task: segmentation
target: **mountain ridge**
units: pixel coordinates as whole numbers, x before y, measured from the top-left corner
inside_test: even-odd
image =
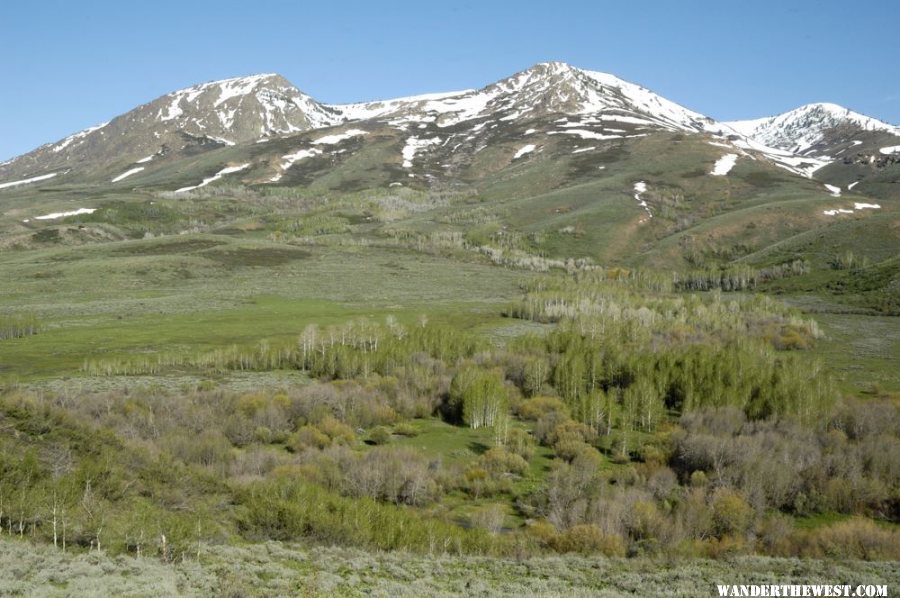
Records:
[[[170,92],[97,126],[89,128],[0,164],[0,185],[6,188],[37,183],[74,168],[97,168],[125,158],[141,165],[169,155],[186,156],[226,146],[256,143],[314,130],[369,121],[384,122],[396,128],[435,126],[444,129],[474,121],[472,136],[485,126],[492,127],[557,115],[581,118],[569,132],[585,139],[609,139],[619,136],[618,129],[606,125],[623,122],[646,130],[677,131],[711,136],[740,154],[749,151],[789,171],[809,177],[852,147],[878,152],[886,136],[900,135],[900,128],[832,104],[811,104],[778,116],[742,121],[720,122],[669,100],[644,87],[607,73],[580,69],[562,62],[542,62],[479,89],[435,93],[349,104],[325,104],[314,99],[279,74],[267,73],[212,81]],[[862,133],[868,136],[862,141],[856,138]],[[135,174],[146,167],[134,166]],[[581,121],[587,129],[575,128]]]

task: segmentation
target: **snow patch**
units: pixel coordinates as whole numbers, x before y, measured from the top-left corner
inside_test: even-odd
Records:
[[[827,184],[823,184],[826,187],[833,197],[838,197],[841,195],[841,189],[840,187]]]
[[[622,135],[606,135],[583,129],[571,129],[563,131],[553,131],[548,134],[569,134],[576,135],[583,139],[607,140],[614,139],[621,139]]]
[[[217,142],[228,146],[232,146],[236,145],[235,142],[231,141],[227,139],[211,136],[207,136],[207,138]]]
[[[170,104],[166,107],[165,112],[160,111],[158,118],[164,122],[176,119],[184,113],[180,106],[180,102],[183,97],[180,95],[174,95]]]
[[[140,164],[150,162],[155,157],[155,153],[151,155],[136,161],[135,163]]]
[[[311,149],[301,149],[293,153],[282,156],[282,162],[280,165],[280,169],[285,172],[288,169],[295,163],[304,159],[319,155],[323,152],[318,149],[313,148]],[[282,173],[278,173],[268,180],[270,182],[277,182],[283,177],[283,171]]]
[[[49,173],[51,174],[42,175],[21,180],[4,183],[0,184],[0,189],[9,188],[36,182],[49,179],[58,175],[60,173]]]
[[[57,145],[51,149],[52,152],[57,153],[61,151],[76,141],[81,140],[88,136],[89,134],[106,126],[109,122],[105,122],[98,125],[91,127],[67,137]]]
[[[217,107],[232,97],[239,97],[248,95],[253,92],[256,85],[272,75],[265,74],[231,79],[218,82],[220,90],[219,96],[213,107]],[[195,91],[195,97],[200,93]]]
[[[824,214],[830,216],[835,216],[841,214],[851,214],[855,211],[859,211],[867,209],[881,209],[880,204],[875,204],[856,202],[854,205],[853,209],[845,209],[841,208],[826,210],[823,211]]]
[[[879,152],[886,155],[890,155],[900,153],[900,145],[896,146],[892,146],[888,147],[880,148]]]
[[[537,147],[533,144],[528,144],[519,149],[514,156],[513,160],[517,159],[529,153],[533,152]]]
[[[638,223],[642,223],[653,217],[652,213],[646,201],[640,196],[647,191],[647,184],[643,181],[638,181],[633,186],[635,199],[638,203],[648,214],[647,218],[642,218]]]
[[[738,158],[738,154],[726,154],[726,155],[717,160],[710,174],[716,176],[723,176],[729,173],[735,165]]]
[[[132,175],[144,170],[144,167],[136,167],[125,172],[112,179],[111,182],[114,183],[118,182]]]
[[[420,139],[414,136],[407,139],[406,143],[402,151],[403,163],[403,168],[411,168],[413,165],[413,160],[418,152],[431,146],[440,143],[441,139],[437,136],[430,139]]]
[[[856,181],[848,185],[847,189],[848,191],[853,189],[853,187],[857,185],[859,182],[860,181]]]
[[[345,140],[353,137],[367,134],[367,132],[359,129],[351,129],[341,133],[324,136],[313,141],[312,144],[323,144],[332,145],[337,144]]]
[[[406,107],[415,108],[423,108],[431,103],[473,93],[473,89],[453,92],[425,94],[387,100],[341,105],[327,106],[339,112],[343,118],[350,121],[364,120],[384,116]]]
[[[34,220],[52,220],[70,216],[85,214],[91,214],[97,210],[93,208],[79,208],[79,209],[72,211],[53,213],[41,216],[34,217]]]
[[[175,193],[182,193],[203,187],[221,178],[225,175],[241,171],[249,167],[251,163],[245,163],[245,164],[238,166],[224,168],[211,177],[204,179],[199,185],[181,188],[176,190]]]

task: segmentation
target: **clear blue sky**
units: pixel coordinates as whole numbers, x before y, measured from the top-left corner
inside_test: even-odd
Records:
[[[0,161],[112,117],[170,91],[209,80],[263,72],[277,72],[320,101],[345,102],[482,86],[541,61],[562,60],[579,67],[608,72],[641,84],[692,109],[722,120],[772,115],[810,102],[831,101],[896,124],[900,123],[900,1],[863,5],[846,0],[790,1],[574,1],[506,2],[348,1],[148,1],[5,1],[0,9]]]

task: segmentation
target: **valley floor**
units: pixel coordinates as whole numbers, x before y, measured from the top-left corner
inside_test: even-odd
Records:
[[[740,557],[729,561],[614,559],[562,556],[519,560],[470,557],[430,556],[363,551],[343,548],[289,545],[273,542],[235,547],[203,546],[199,562],[193,555],[174,565],[164,565],[154,558],[111,557],[101,554],[65,554],[55,548],[7,539],[0,541],[0,594],[23,596],[245,596],[298,595],[309,596],[621,596],[691,596],[718,595],[716,584],[820,584],[887,585],[889,596],[900,584],[900,565],[892,563]]]

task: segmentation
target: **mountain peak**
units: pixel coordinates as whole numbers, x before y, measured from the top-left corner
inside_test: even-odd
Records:
[[[185,152],[253,141],[265,137],[286,135],[340,123],[340,114],[303,93],[282,76],[273,72],[212,81],[170,92],[113,119],[108,123],[79,132],[53,144],[48,144],[7,164],[6,170],[26,171],[36,168],[46,169],[61,168],[88,161],[99,163],[141,159],[149,155]]]
[[[290,133],[332,124],[333,117],[309,96],[301,92],[282,76],[272,73],[232,78],[205,83],[169,93],[148,105],[160,104],[157,117],[162,122],[175,120],[189,129],[206,129],[210,124],[202,122],[211,108],[226,133],[232,129],[238,112],[245,111],[257,114],[264,122],[258,133],[249,134],[246,140],[265,135]],[[245,137],[239,131],[237,137]]]
[[[563,61],[546,61],[544,62],[537,63],[521,72],[531,72],[547,74],[558,74],[579,71],[580,69]]]
[[[778,115],[756,119],[724,123],[738,132],[764,145],[804,155],[808,155],[823,151],[826,146],[833,147],[836,143],[858,141],[861,134],[887,134],[900,136],[900,128],[833,103],[810,103]]]

